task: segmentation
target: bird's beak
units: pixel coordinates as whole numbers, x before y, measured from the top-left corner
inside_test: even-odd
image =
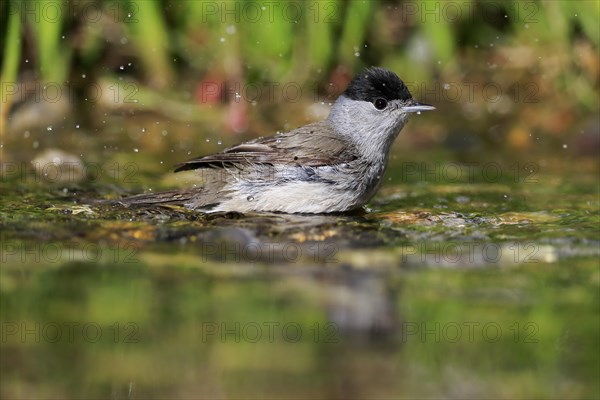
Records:
[[[435,107],[431,105],[422,103],[419,103],[415,101],[413,101],[410,105],[402,107],[402,111],[410,113],[414,112],[418,112],[431,110],[435,110]]]

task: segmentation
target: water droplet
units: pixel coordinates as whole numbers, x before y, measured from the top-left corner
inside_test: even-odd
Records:
[[[78,125],[77,123],[75,126],[76,129],[79,129],[80,127],[79,123]]]
[[[224,37],[220,37],[219,41],[220,39],[220,43],[221,41],[222,43],[226,41],[226,39]]]
[[[166,130],[164,130],[160,133],[164,136],[167,136],[168,135],[168,131]]]
[[[209,143],[210,141],[210,140],[208,137],[205,141],[207,142],[205,143]]]
[[[449,83],[445,83],[443,87],[445,91],[446,90],[449,90],[450,86],[450,85]]]
[[[217,143],[218,145],[222,145],[222,141],[220,140],[218,140]]]
[[[139,149],[138,148],[134,148],[133,151],[137,153],[138,151],[139,153]]]
[[[147,129],[143,128],[141,129],[142,133],[145,133],[147,131],[145,130]]]
[[[53,130],[52,126],[48,126],[46,129],[48,130],[46,131],[52,131]]]
[[[567,149],[568,147],[568,145],[567,144],[563,144],[562,147],[563,149]]]
[[[124,66],[122,64],[119,68],[120,70],[124,70]]]
[[[417,115],[421,115],[421,111],[417,111],[416,115],[417,113]]]
[[[254,197],[252,196],[248,196],[247,199],[247,201],[252,202],[250,201],[254,201]]]

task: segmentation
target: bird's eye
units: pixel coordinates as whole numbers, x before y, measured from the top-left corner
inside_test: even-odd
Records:
[[[374,105],[378,110],[382,110],[386,108],[387,104],[387,102],[385,99],[381,98],[377,98],[374,103]]]

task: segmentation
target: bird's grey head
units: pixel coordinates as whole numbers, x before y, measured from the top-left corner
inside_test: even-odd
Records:
[[[424,104],[417,103],[402,80],[394,73],[383,68],[373,67],[358,74],[351,82],[346,90],[336,101],[331,110],[328,120],[331,126],[340,134],[351,140],[370,157],[387,157],[389,149],[411,113],[434,109],[434,107]]]

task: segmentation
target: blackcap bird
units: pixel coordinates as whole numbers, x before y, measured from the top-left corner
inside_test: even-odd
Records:
[[[383,68],[373,67],[358,74],[334,103],[327,119],[300,127],[291,131],[253,140],[226,149],[219,153],[196,158],[177,165],[175,171],[195,170],[201,173],[203,184],[199,187],[133,196],[120,200],[125,205],[177,204],[199,211],[208,212],[230,211],[245,212],[322,213],[351,211],[361,208],[373,197],[380,185],[388,162],[391,146],[412,113],[434,109],[433,106],[416,102],[402,80],[394,73]]]

